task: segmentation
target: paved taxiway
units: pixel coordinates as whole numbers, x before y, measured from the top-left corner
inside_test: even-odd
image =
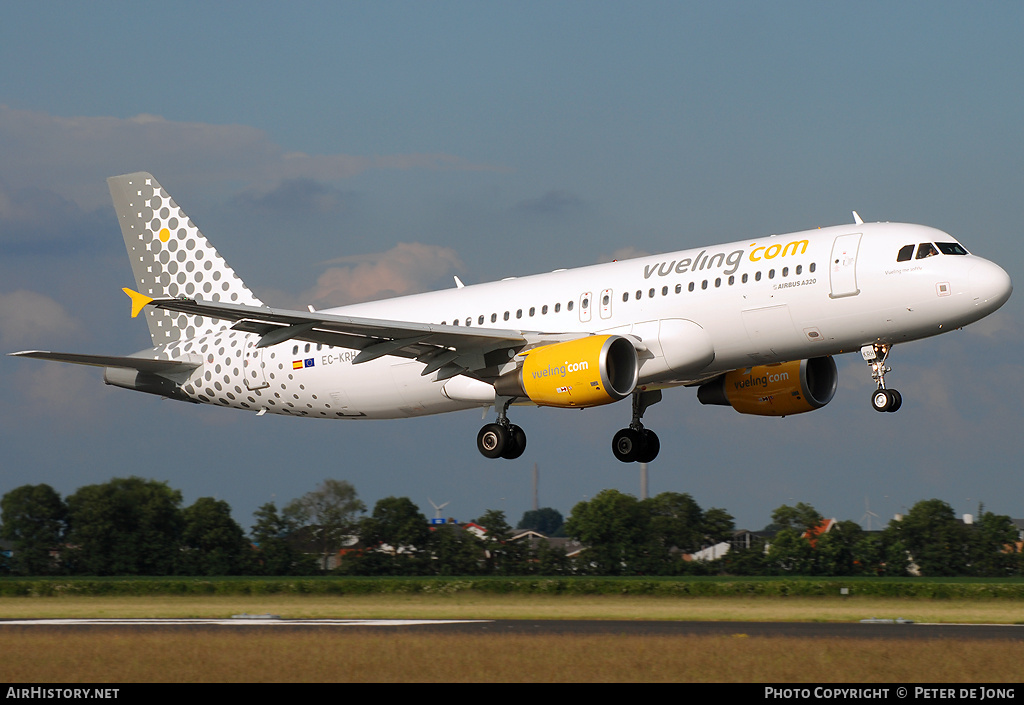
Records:
[[[597,634],[647,635],[720,635],[742,637],[863,638],[922,640],[929,639],[1024,640],[1024,625],[968,624],[877,624],[852,623],[630,621],[600,620],[359,620],[325,619],[294,620],[282,619],[43,619],[39,620],[0,620],[0,630],[31,629],[95,630],[112,628],[138,630],[195,629],[249,629],[262,628],[280,630],[334,629],[379,629],[474,634],[501,634],[574,635]]]

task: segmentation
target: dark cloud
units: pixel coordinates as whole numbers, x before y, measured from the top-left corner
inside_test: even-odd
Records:
[[[353,193],[338,189],[309,178],[294,178],[284,180],[270,190],[260,191],[251,188],[235,196],[232,200],[232,205],[244,209],[251,209],[261,213],[291,215],[311,212],[321,214],[334,213],[346,209],[355,197]]]
[[[0,252],[6,255],[39,255],[74,256],[86,251],[93,252],[109,250],[117,241],[109,236],[111,229],[116,227],[116,218],[111,207],[103,207],[90,211],[84,210],[75,203],[52,191],[34,187],[14,188],[0,180]]]
[[[59,117],[40,112],[23,111],[0,105],[0,144],[4,144],[4,159],[0,161],[0,177],[12,181],[17,178],[27,185],[52,189],[88,207],[107,201],[105,177],[140,170],[149,171],[165,182],[180,178],[205,185],[235,180],[273,190],[279,184],[297,180],[341,181],[371,170],[502,171],[501,167],[472,163],[462,157],[440,153],[422,153],[369,156],[342,154],[309,154],[286,151],[263,130],[247,125],[175,121],[144,114],[125,119],[110,117]]]
[[[516,213],[540,216],[564,216],[580,212],[586,209],[586,204],[584,200],[572,192],[561,189],[556,189],[547,192],[537,198],[520,201],[512,208]]]

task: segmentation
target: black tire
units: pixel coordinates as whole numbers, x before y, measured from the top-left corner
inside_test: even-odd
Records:
[[[518,426],[513,424],[508,427],[509,437],[505,450],[501,456],[503,459],[513,460],[520,457],[525,450],[527,441],[525,432]]]
[[[614,435],[612,445],[613,454],[620,462],[634,462],[638,457],[641,447],[640,434],[629,427],[621,430]]]
[[[508,432],[505,427],[496,423],[484,425],[478,434],[477,441],[478,450],[486,457],[492,459],[501,457],[508,445],[509,437]]]
[[[889,390],[892,399],[892,403],[888,411],[891,412],[896,412],[901,407],[902,403],[902,397],[900,393],[894,389]]]
[[[885,389],[877,389],[872,394],[871,402],[874,409],[879,412],[885,412],[889,410],[893,403],[893,398],[889,390]]]
[[[646,463],[652,462],[658,455],[660,451],[660,441],[657,435],[652,430],[644,429],[640,432],[641,447],[635,462]]]

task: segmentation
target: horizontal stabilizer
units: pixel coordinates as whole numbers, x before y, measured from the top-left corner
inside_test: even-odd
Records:
[[[101,367],[117,367],[136,370],[153,374],[179,374],[200,367],[199,363],[162,359],[153,359],[125,356],[111,356],[41,351],[21,351],[8,354],[12,356],[22,357]]]

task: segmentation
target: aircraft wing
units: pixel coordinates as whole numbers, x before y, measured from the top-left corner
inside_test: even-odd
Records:
[[[318,312],[306,312],[183,298],[152,299],[126,289],[133,302],[133,317],[147,305],[165,310],[235,322],[231,329],[260,334],[257,347],[265,347],[293,339],[326,344],[360,351],[352,363],[357,364],[388,355],[414,359],[425,364],[423,376],[437,371],[439,380],[466,373],[485,379],[497,376],[497,368],[523,349],[583,337],[587,333],[546,333],[527,331],[455,326],[354,317]]]

